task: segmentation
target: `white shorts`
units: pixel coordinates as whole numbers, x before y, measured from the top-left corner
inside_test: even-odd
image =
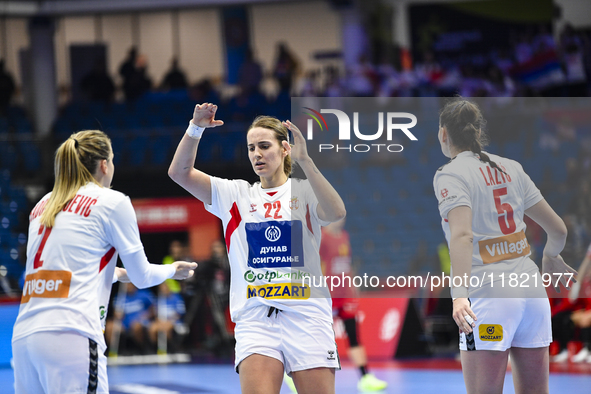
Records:
[[[15,394],[62,394],[66,393],[70,394],[87,393],[108,394],[108,386],[106,365],[107,361],[105,356],[97,347],[96,343],[88,338],[72,331],[63,332],[56,331],[52,332],[38,332],[17,340],[12,343],[15,380]]]
[[[274,358],[282,362],[286,373],[320,367],[334,368],[340,370],[340,363],[332,323],[293,312],[284,311],[274,312],[269,316],[270,307],[261,306],[252,308],[245,312],[235,326],[236,350],[235,366],[237,373],[240,364],[244,359],[253,354],[259,354]]]
[[[471,308],[477,318],[475,327],[472,336],[467,337],[465,333],[460,334],[460,350],[466,351],[475,350],[489,350],[504,351],[512,347],[530,348],[548,347],[552,340],[550,304],[548,298],[470,298]]]

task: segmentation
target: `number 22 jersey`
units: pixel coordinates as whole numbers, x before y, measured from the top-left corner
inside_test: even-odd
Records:
[[[332,305],[328,289],[310,286],[312,276],[318,281],[322,276],[319,253],[321,237],[321,227],[329,223],[319,219],[317,212],[318,202],[308,181],[289,178],[285,184],[275,188],[263,189],[259,182],[252,185],[242,180],[228,180],[211,176],[212,204],[204,207],[222,220],[227,250],[231,267],[230,311],[233,322],[238,322],[245,310],[262,305],[297,312],[332,322]]]

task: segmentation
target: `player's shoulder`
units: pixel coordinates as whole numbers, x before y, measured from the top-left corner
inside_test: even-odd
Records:
[[[210,178],[213,184],[214,182],[218,188],[223,187],[221,188],[226,188],[235,187],[241,189],[249,189],[256,185],[256,183],[252,184],[245,180],[239,179],[228,179],[219,177],[211,176]]]
[[[108,210],[110,209],[114,209],[119,206],[124,201],[128,201],[128,204],[131,204],[129,196],[119,191],[92,183],[90,183],[79,190],[79,194],[86,195],[94,199],[93,204],[96,209],[103,207]]]
[[[522,169],[522,165],[517,161],[506,157],[487,152],[488,155],[491,161],[494,161],[495,163],[504,165],[505,167],[509,166],[517,168]]]
[[[436,175],[439,173],[451,173],[455,174],[463,172],[470,163],[478,160],[476,156],[473,152],[462,152],[451,159],[445,164],[438,168]]]
[[[112,189],[104,187],[101,187],[97,185],[96,190],[97,195],[101,198],[105,200],[111,201],[115,203],[117,203],[121,201],[129,198],[127,195],[119,191]]]
[[[51,191],[47,193],[36,203],[35,207],[36,206],[42,203],[47,201],[51,197],[52,191]]]
[[[464,178],[469,176],[470,168],[478,162],[478,157],[472,152],[462,152],[450,160],[445,164],[438,168],[434,176],[434,182],[439,178],[446,176],[453,176],[459,178]]]

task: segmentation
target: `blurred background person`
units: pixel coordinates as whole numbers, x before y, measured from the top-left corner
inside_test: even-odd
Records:
[[[165,352],[173,353],[180,350],[180,337],[186,334],[188,331],[182,320],[186,311],[184,301],[180,294],[171,292],[169,285],[165,282],[158,286],[158,291],[156,307],[155,319],[150,322],[148,329],[149,338],[153,346],[157,346],[159,354]],[[166,340],[166,343],[160,343]]]
[[[184,89],[188,87],[186,75],[184,71],[179,67],[178,60],[175,56],[171,62],[171,66],[170,68],[164,77],[160,87],[161,90],[166,91]]]
[[[16,87],[13,76],[5,70],[5,63],[4,59],[0,59],[0,116],[5,116],[13,95],[15,93]]]
[[[114,299],[114,312],[113,319],[107,320],[105,331],[105,337],[110,348],[108,353],[113,354],[123,353],[121,354],[145,354],[152,353],[154,349],[150,346],[150,342],[147,339],[147,331],[154,317],[155,312],[154,307],[155,301],[151,292],[146,289],[139,289],[131,283],[122,283],[118,286],[123,286],[124,290]],[[119,349],[111,348],[111,344],[118,341]]]
[[[277,80],[281,92],[286,92],[290,93],[292,91],[292,87],[295,78],[299,70],[299,62],[289,48],[287,43],[283,42],[277,43],[276,52],[276,60],[273,69],[273,75]]]
[[[105,62],[101,59],[95,63],[92,71],[83,78],[80,85],[81,89],[85,94],[88,100],[93,101],[100,101],[105,103],[109,103],[114,99],[115,85],[111,77],[107,72]]]

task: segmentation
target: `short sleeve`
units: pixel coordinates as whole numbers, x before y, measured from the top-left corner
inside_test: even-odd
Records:
[[[136,252],[143,249],[139,233],[136,215],[130,200],[127,196],[117,204],[111,214],[105,227],[107,240],[117,251],[121,255],[125,255]]]
[[[434,181],[434,188],[438,203],[440,214],[442,218],[447,219],[447,216],[450,210],[459,206],[467,206],[472,208],[470,195],[468,186],[461,178],[447,173],[438,172],[435,176]]]
[[[316,222],[321,226],[327,226],[332,222],[321,220],[319,217],[317,211],[319,203],[313,190],[308,180],[306,180],[301,182],[301,187],[305,188],[306,201],[309,207],[310,207],[310,211],[311,215]]]
[[[523,193],[524,209],[526,210],[536,204],[543,199],[543,197],[540,191],[535,184],[523,169],[520,165],[520,171],[522,175],[522,183]]]
[[[211,176],[212,204],[204,204],[205,209],[221,219],[222,213],[228,211],[236,200],[238,195],[238,186],[237,181],[229,180]]]

